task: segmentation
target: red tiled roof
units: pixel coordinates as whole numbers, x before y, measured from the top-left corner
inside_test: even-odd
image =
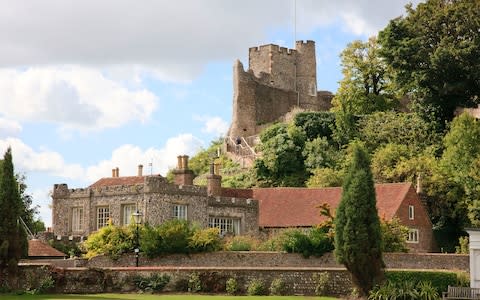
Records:
[[[222,188],[221,193],[222,196],[225,197],[244,198],[253,198],[253,193],[252,189],[246,189],[226,188]]]
[[[108,177],[102,178],[91,185],[90,184],[90,188],[93,188],[105,186],[127,185],[136,185],[143,184],[145,176],[126,176],[122,177]]]
[[[338,187],[330,188],[263,188],[253,189],[253,198],[259,200],[259,225],[262,227],[293,227],[310,226],[321,223],[326,218],[320,215],[319,206],[325,203],[329,205],[333,212],[337,207],[340,201],[342,189]],[[380,217],[388,220],[392,219],[406,195],[411,187],[411,183],[392,183],[388,184],[378,184],[375,186],[378,212]]]
[[[28,256],[31,257],[63,257],[66,255],[65,254],[43,242],[37,239],[33,239],[28,241]]]

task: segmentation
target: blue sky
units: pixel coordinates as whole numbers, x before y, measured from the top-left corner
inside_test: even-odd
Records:
[[[215,139],[225,134],[230,122],[232,111],[232,65],[239,58],[247,69],[249,47],[272,43],[292,48],[294,37],[294,0],[220,0],[134,1],[130,0],[78,1],[8,1],[0,0],[0,150],[3,154],[8,146],[12,147],[16,172],[26,175],[29,192],[40,209],[40,216],[48,227],[51,223],[50,200],[49,193],[55,183],[66,183],[71,187],[85,187],[103,177],[111,176],[111,168],[120,167],[120,176],[136,175],[137,164],[143,164],[146,172],[165,174],[175,164],[177,155],[184,154],[192,155]],[[365,40],[387,24],[389,20],[404,13],[405,0],[296,0],[297,40],[312,40],[316,41],[318,89],[335,92],[341,77],[339,55],[348,43],[356,39]]]

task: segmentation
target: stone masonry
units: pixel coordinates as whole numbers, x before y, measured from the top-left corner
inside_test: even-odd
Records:
[[[174,211],[175,206],[185,207],[186,219],[205,228],[209,226],[209,218],[226,219],[235,219],[239,224],[239,234],[252,233],[258,233],[258,201],[251,199],[228,197],[222,197],[217,193],[207,194],[207,187],[193,186],[190,179],[192,175],[187,165],[188,157],[182,156],[179,160],[179,167],[175,170],[176,182],[183,182],[179,185],[168,183],[166,179],[159,175],[134,177],[136,181],[120,185],[115,184],[115,179],[122,180],[126,177],[117,177],[107,178],[113,182],[108,185],[93,185],[87,188],[69,189],[67,184],[55,184],[53,190],[53,205],[52,214],[53,230],[56,237],[68,236],[72,237],[87,236],[98,229],[98,207],[108,208],[109,221],[116,225],[124,225],[124,211],[125,206],[136,207],[142,214],[142,223],[147,223],[151,225],[158,225],[168,220],[175,218]],[[81,208],[82,214],[76,216],[74,221],[73,210]],[[73,226],[76,221],[77,226]]]
[[[315,111],[328,110],[333,96],[329,91],[317,91],[315,45],[314,41],[297,41],[294,49],[289,49],[271,44],[254,47],[249,49],[249,69],[245,72],[242,64],[238,59],[234,65],[233,78],[234,93],[233,98],[233,110],[232,123],[228,135],[232,137],[247,137],[257,135],[268,124],[280,120],[295,107],[302,109]]]

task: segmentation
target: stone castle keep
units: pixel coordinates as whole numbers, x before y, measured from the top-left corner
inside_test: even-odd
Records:
[[[231,126],[228,133],[229,137],[247,137],[257,135],[266,125],[279,120],[296,107],[306,110],[318,111],[330,109],[333,94],[326,91],[317,91],[315,41],[297,41],[295,49],[290,49],[272,44],[249,48],[249,68],[246,72],[241,62],[237,60],[234,65],[233,72],[233,86],[234,90],[233,101],[233,113]]]

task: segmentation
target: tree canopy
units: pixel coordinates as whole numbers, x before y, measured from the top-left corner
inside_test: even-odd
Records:
[[[425,117],[435,120],[441,129],[445,127],[445,122],[453,119],[455,109],[459,106],[466,107],[480,103],[480,40],[479,36],[480,28],[480,0],[428,0],[424,3],[420,3],[415,9],[411,4],[406,6],[406,15],[390,21],[387,27],[379,33],[379,42],[381,46],[381,54],[394,72],[396,84],[404,94],[408,95],[414,100],[415,108]]]

